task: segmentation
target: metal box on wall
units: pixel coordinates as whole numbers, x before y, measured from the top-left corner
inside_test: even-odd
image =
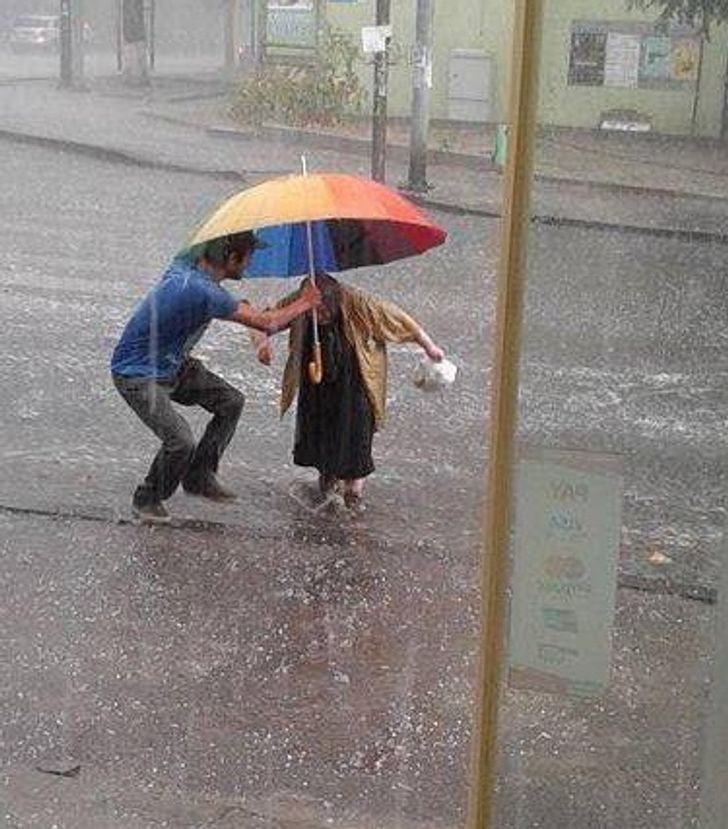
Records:
[[[477,50],[457,49],[451,51],[449,66],[448,101],[448,119],[453,120],[479,122],[488,122],[492,120],[492,96],[494,61],[491,55]]]

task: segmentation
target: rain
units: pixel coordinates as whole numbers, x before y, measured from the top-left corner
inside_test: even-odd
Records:
[[[384,35],[374,30],[383,0],[318,1],[67,0],[8,0],[0,12],[0,225],[4,267],[0,296],[3,395],[0,491],[0,662],[0,825],[9,829],[201,827],[256,829],[472,829],[473,756],[478,740],[483,571],[493,397],[498,377],[499,274],[507,176],[497,152],[508,110],[507,53],[488,52],[492,97],[450,100],[473,45],[436,3],[426,187],[414,186],[410,118],[417,1],[393,10],[384,180],[447,232],[447,242],[416,256],[341,272],[342,282],[398,305],[418,320],[458,369],[453,385],[428,393],[414,383],[423,353],[414,345],[389,346],[387,420],[374,437],[374,465],[360,513],[336,499],[316,499],[316,472],[293,464],[295,412],[280,418],[279,397],[289,336],[274,336],[272,365],[261,365],[244,327],[214,320],[193,354],[246,396],[242,418],[220,464],[220,479],[239,496],[230,504],[189,497],[181,488],[167,501],[171,524],[149,527],[135,518],[131,499],[160,443],[121,399],[108,372],[111,354],[132,311],[214,208],[242,189],[307,169],[371,177],[376,168],[376,58],[362,46]],[[508,641],[502,672],[492,826],[502,829],[718,827],[705,818],[723,778],[710,765],[723,749],[709,739],[723,711],[712,707],[725,670],[719,654],[728,384],[725,272],[728,163],[710,80],[692,112],[693,75],[662,82],[648,65],[656,13],[614,4],[625,23],[610,35],[628,72],[630,38],[642,38],[639,77],[610,76],[603,90],[577,61],[586,36],[610,38],[591,4],[569,0],[568,23],[545,1],[541,106],[525,264],[514,469],[524,453],[578,453],[596,476],[607,458],[619,468],[617,544],[599,550],[614,598],[606,627],[608,680],[598,693],[578,694],[513,682]],[[261,87],[250,83],[267,66],[296,66],[325,37],[353,64],[346,100],[328,98],[326,110],[241,112]],[[684,95],[679,124],[660,111],[643,131],[638,111],[621,112],[630,129],[583,123],[575,105],[556,105],[553,32],[566,25],[563,88],[608,96]],[[300,280],[253,278],[224,284],[235,298],[263,307],[282,299]],[[515,476],[511,557],[515,558],[529,505]],[[721,28],[706,47],[706,72],[726,51]],[[199,439],[210,416],[203,409],[181,410]],[[685,50],[699,36],[682,20],[671,37]],[[515,607],[522,586],[510,577],[507,592]]]

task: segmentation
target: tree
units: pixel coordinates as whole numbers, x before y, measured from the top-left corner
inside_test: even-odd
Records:
[[[654,9],[659,10],[659,18],[666,22],[671,20],[697,28],[709,39],[712,27],[721,23],[728,22],[728,0],[630,0],[630,7],[646,10]]]
[[[648,11],[655,10],[659,12],[659,19],[666,23],[672,21],[693,27],[699,31],[701,39],[700,52],[693,117],[693,129],[697,116],[702,70],[704,43],[709,41],[715,27],[728,22],[728,0],[628,0],[628,7]],[[725,140],[728,135],[728,64],[727,62],[724,77],[724,90],[721,123],[721,138]]]

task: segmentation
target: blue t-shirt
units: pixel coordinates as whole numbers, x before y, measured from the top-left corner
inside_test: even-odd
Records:
[[[113,374],[131,377],[143,377],[163,380],[172,379],[178,371],[184,359],[201,337],[212,319],[230,319],[239,303],[232,295],[218,284],[203,270],[190,261],[181,258],[174,260],[159,282],[140,303],[129,320],[113,353],[110,366]]]

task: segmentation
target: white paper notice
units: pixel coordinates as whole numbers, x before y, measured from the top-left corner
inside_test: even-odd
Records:
[[[634,87],[638,85],[640,65],[641,36],[615,33],[609,33],[607,37],[604,76],[604,86]]]
[[[386,51],[387,40],[392,36],[392,28],[390,24],[385,26],[372,26],[362,27],[361,33],[362,37],[362,48],[364,53],[374,53]]]
[[[518,466],[515,541],[515,563],[512,588],[510,639],[510,672],[512,684],[553,692],[587,696],[600,695],[609,683],[617,567],[621,525],[622,479],[616,457],[545,450],[524,455]]]

